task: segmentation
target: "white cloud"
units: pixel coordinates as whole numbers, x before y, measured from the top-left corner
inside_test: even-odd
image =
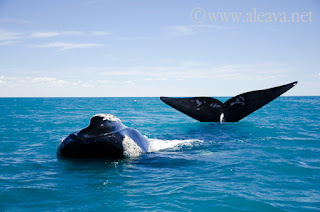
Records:
[[[124,96],[127,88],[136,87],[135,80],[111,80],[97,79],[93,80],[91,79],[85,80],[75,79],[64,79],[53,77],[33,77],[35,76],[14,77],[0,76],[0,96],[52,96],[51,92],[59,89],[58,96],[70,96],[70,94],[66,94],[72,90],[73,94],[71,96],[79,96],[79,90],[88,91],[85,89],[90,89],[96,93],[98,92],[99,96],[103,96],[107,94],[112,95],[111,91],[116,88],[124,91]],[[106,91],[105,88],[109,88]],[[58,94],[54,94],[55,97]]]
[[[169,25],[168,30],[171,35],[178,36],[188,36],[196,33],[197,32],[203,32],[215,30],[228,30],[237,29],[234,27],[225,26],[213,25],[178,25],[174,26],[170,26]]]
[[[145,37],[141,36],[135,36],[131,37],[119,37],[118,40],[129,41],[140,40],[145,39]]]
[[[102,31],[89,31],[85,32],[81,31],[47,31],[21,32],[16,32],[3,29],[0,29],[0,46],[14,44],[18,42],[27,42],[31,40],[29,39],[43,39],[56,37],[67,36],[78,36],[82,35],[85,36],[100,36],[112,34],[110,32]],[[55,42],[53,43],[49,43],[38,46],[41,47],[59,47],[63,49],[84,48],[85,48],[101,46],[104,44],[90,43],[71,43],[59,42]],[[0,22],[1,24],[1,20],[0,18]]]
[[[13,32],[5,30],[0,29],[0,41],[11,41],[15,40],[20,39],[22,35],[21,33]]]
[[[64,79],[46,76],[47,77],[17,77],[13,76],[9,77],[5,76],[0,76],[1,84],[8,82],[9,84],[13,84],[21,82],[25,83],[49,85],[64,85],[77,86],[86,84],[109,85],[115,82],[124,82],[126,79],[147,81],[164,80],[213,79],[220,81],[234,80],[245,81],[258,81],[280,79],[286,79],[288,76],[288,71],[286,66],[279,64],[233,64],[218,66],[206,63],[202,63],[198,61],[187,61],[168,66],[159,66],[155,65],[151,66],[121,67],[87,67],[74,69],[71,71],[79,73],[78,79],[73,79],[74,75],[65,75]],[[87,72],[94,73],[96,80],[91,79],[86,81],[82,81],[79,79],[88,79]]]
[[[163,80],[174,79],[178,80],[189,79],[212,79],[235,80],[269,80],[273,79],[277,77],[282,77],[286,76],[287,69],[280,65],[272,64],[237,64],[218,66],[214,66],[209,64],[197,62],[188,61],[172,66],[151,66],[118,68],[116,67],[102,68],[99,70],[102,75],[112,77],[139,77],[146,81],[155,80]]]
[[[57,86],[59,87],[69,85],[72,83],[65,80],[59,79],[58,79],[54,77],[20,77],[12,76],[8,77],[4,76],[0,76],[0,81],[5,82],[0,84],[5,84],[8,86],[13,86],[30,85],[46,87],[52,87]]]
[[[92,31],[91,34],[94,35],[98,36],[103,35],[110,35],[111,33],[110,32],[102,31]]]
[[[156,80],[163,81],[170,80],[167,78],[145,78],[142,80],[147,81],[152,81]]]
[[[2,18],[1,20],[0,18],[0,23],[6,23],[21,24],[29,24],[30,22],[26,20],[22,19],[16,19]]]
[[[98,4],[104,2],[104,0],[88,0],[83,3],[83,4],[88,5],[86,6],[90,5],[88,6]]]
[[[0,80],[15,80],[18,78],[16,77],[12,77],[0,76]]]
[[[31,35],[31,37],[38,38],[45,38],[58,36],[61,34],[58,32],[33,32]]]
[[[107,54],[103,55],[114,61],[118,61],[121,59],[118,57],[116,57],[111,54]]]
[[[0,76],[0,95],[5,96],[90,96],[125,96],[146,95],[150,96],[165,95],[234,95],[243,92],[252,88],[260,88],[259,85],[274,85],[275,81],[279,82],[282,81],[287,82],[289,77],[290,69],[286,65],[276,64],[233,64],[217,66],[208,63],[204,63],[197,61],[185,61],[174,63],[170,62],[170,65],[159,65],[155,64],[147,66],[123,67],[119,66],[115,67],[83,67],[73,68],[66,70],[50,70],[51,76],[42,76],[43,71],[31,72],[26,70],[22,73],[36,73],[41,76]],[[222,87],[227,84],[229,91],[224,93],[218,89]],[[210,93],[209,91],[215,90],[216,93]],[[241,83],[241,88],[236,85]],[[210,86],[213,90],[207,89]],[[182,87],[177,90],[177,86]],[[59,73],[65,73],[60,76]],[[173,83],[175,79],[177,83]],[[189,86],[191,82],[193,86]]]
[[[190,25],[190,26],[193,30],[197,30],[201,29],[201,30],[205,29],[212,30],[227,30],[238,29],[237,27],[222,25],[210,25],[204,24],[200,24],[198,25]]]
[[[100,84],[107,84],[112,82],[109,80],[97,80],[97,83]]]
[[[50,77],[35,77],[31,79],[31,82],[34,83],[55,83],[53,84],[58,83],[58,80],[56,78]],[[62,82],[61,80],[60,83]]]
[[[178,25],[176,26],[171,26],[170,25],[169,30],[172,35],[179,36],[184,36],[193,34],[193,31],[191,26],[182,25]]]
[[[46,48],[59,48],[63,50],[75,49],[80,48],[86,48],[99,47],[103,46],[103,44],[97,43],[75,43],[57,42],[53,42],[51,43],[47,43],[39,46],[37,47]]]
[[[32,38],[48,38],[52,37],[63,36],[86,35],[86,34],[90,35],[93,33],[87,33],[79,31],[35,31],[37,32],[32,32],[30,36]]]

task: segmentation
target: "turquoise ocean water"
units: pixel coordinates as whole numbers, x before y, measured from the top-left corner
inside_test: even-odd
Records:
[[[320,211],[320,97],[281,97],[237,123],[201,123],[173,109],[161,102],[159,98],[0,98],[0,211],[76,211],[80,210],[93,211],[235,211],[243,210],[260,211]],[[56,158],[56,149],[61,139],[71,133],[87,126],[91,116],[98,113],[111,113],[120,118],[125,125],[137,129],[151,140],[150,152],[139,156],[117,160],[64,160]],[[229,98],[220,98],[223,102]]]

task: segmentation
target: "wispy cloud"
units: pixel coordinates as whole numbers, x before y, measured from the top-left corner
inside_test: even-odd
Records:
[[[82,36],[86,37],[95,36],[102,36],[109,35],[112,33],[105,31],[45,31],[23,32],[17,32],[4,29],[0,29],[0,46],[7,45],[11,45],[16,43],[19,42],[23,44],[31,41],[35,39],[41,39],[46,40],[44,39],[50,38],[70,36]],[[78,43],[56,42],[51,42],[53,43],[49,43],[38,46],[39,47],[55,47],[60,48],[64,50],[68,49],[81,48],[87,48],[101,46],[104,44],[92,43]]]
[[[29,24],[30,22],[30,21],[23,19],[15,19],[5,18],[1,18],[0,21],[0,23],[6,23],[13,24],[11,23],[18,24]]]
[[[199,24],[195,25],[190,25],[191,28],[195,30],[201,30],[205,29],[212,30],[227,30],[238,29],[238,27],[231,26],[219,25],[214,25],[202,24]]]
[[[82,3],[87,6],[90,5],[94,5],[104,2],[104,0],[88,0]]]
[[[116,80],[92,79],[85,80],[79,79],[62,79],[54,77],[46,77],[40,76],[42,77],[27,76],[23,77],[17,76],[9,76],[11,77],[4,76],[0,76],[0,87],[5,88],[23,87],[46,88],[98,88],[107,87],[112,88],[110,87],[129,86],[135,86],[135,80],[114,81]]]
[[[30,36],[32,38],[47,38],[61,36],[74,36],[76,35],[81,36],[79,35],[88,36],[99,36],[108,35],[112,34],[110,32],[102,31],[91,31],[87,32],[81,31],[38,31],[36,32],[32,32]]]
[[[104,44],[98,43],[75,43],[57,42],[51,42],[53,43],[49,43],[43,44],[37,47],[44,48],[57,48],[63,50],[75,49],[82,48],[88,48],[99,47],[104,46]]]
[[[168,29],[169,34],[173,35],[174,36],[189,36],[199,32],[203,32],[217,30],[226,30],[237,29],[234,27],[225,26],[213,25],[208,25],[202,24],[204,25],[181,25],[169,26]]]
[[[11,41],[15,40],[20,39],[22,35],[21,33],[9,31],[0,29],[0,41]]]
[[[39,31],[35,32],[32,32],[30,36],[30,37],[35,38],[46,38],[59,36],[68,35],[79,35],[83,34],[82,32],[78,31]]]
[[[0,81],[3,83],[0,83],[1,84],[12,87],[13,86],[17,86],[21,85],[32,84],[38,86],[40,85],[45,87],[62,86],[68,85],[71,83],[65,80],[59,79],[58,79],[54,77],[23,77],[9,76],[11,77],[4,76],[0,76]]]
[[[60,33],[58,32],[33,32],[31,35],[31,37],[37,38],[41,38],[54,37],[60,35]]]
[[[58,85],[65,85],[70,83],[64,80],[59,79],[52,77],[34,77],[32,78],[28,78],[32,83],[41,84]]]
[[[110,54],[107,54],[103,55],[110,59],[114,61],[118,61],[121,59],[118,57],[113,56],[115,55]]]
[[[135,36],[131,37],[118,37],[118,40],[128,41],[141,40],[146,38],[142,36],[141,36]]]
[[[168,28],[170,33],[171,34],[175,36],[184,36],[193,34],[193,31],[191,26],[183,25],[178,25],[176,26],[171,26]]]
[[[33,73],[33,76],[0,76],[0,96],[53,96],[79,96],[79,94],[86,96],[94,95],[103,96],[136,96],[140,91],[142,95],[162,95],[166,92],[171,95],[186,95],[185,91],[190,95],[198,95],[202,88],[209,86],[218,90],[222,86],[226,84],[232,85],[236,82],[240,82],[244,85],[272,83],[275,81],[288,81],[290,70],[287,65],[267,63],[263,64],[228,64],[219,66],[205,62],[197,61],[181,61],[179,62],[170,62],[170,64],[162,65],[155,64],[147,66],[131,66],[89,67],[82,67],[57,70],[52,69],[49,76],[43,76],[43,71],[30,72],[26,70],[22,73]],[[173,79],[183,88],[178,91],[176,83],[173,83]],[[181,84],[181,80],[189,81]],[[62,78],[60,73],[64,73]],[[189,90],[193,86],[193,91]],[[213,95],[204,93],[203,95]],[[221,93],[218,95],[227,95]],[[204,80],[210,80],[205,82]]]
[[[100,84],[116,81],[122,82],[127,79],[146,81],[159,80],[187,80],[212,79],[220,81],[243,81],[247,82],[252,81],[262,81],[266,80],[271,81],[276,80],[286,80],[290,72],[290,68],[284,64],[263,63],[259,64],[236,64],[216,65],[205,62],[197,61],[181,61],[172,63],[169,65],[160,65],[156,64],[147,66],[125,66],[93,67],[80,67],[71,69],[51,71],[53,73],[64,73],[65,80],[70,79],[74,79],[74,74],[76,71],[78,79],[88,79],[87,73],[92,73],[93,75],[88,77],[91,79],[97,79]],[[38,78],[40,77],[33,77],[31,80],[32,83],[48,83],[57,81],[59,80],[51,77]],[[16,78],[5,78],[0,76],[0,80],[5,81],[16,81]],[[36,73],[42,73],[40,71]]]
[[[173,79],[177,80],[190,79],[212,79],[235,80],[269,80],[273,79],[277,77],[282,77],[286,76],[287,69],[281,65],[273,64],[234,64],[218,66],[214,66],[209,64],[197,62],[184,62],[171,66],[153,66],[133,67],[121,68],[113,67],[101,69],[100,73],[105,76],[114,77],[140,77],[146,81],[155,80],[164,80]]]
[[[19,42],[22,36],[22,34],[21,33],[9,31],[0,29],[0,46],[5,46],[15,44]]]
[[[110,35],[111,33],[110,32],[102,31],[92,31],[91,34],[96,36],[100,36],[101,34],[101,36],[106,35]]]

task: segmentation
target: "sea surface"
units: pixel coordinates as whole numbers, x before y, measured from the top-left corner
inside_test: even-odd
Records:
[[[320,97],[280,97],[237,123],[201,123],[169,107],[158,98],[0,98],[0,211],[164,211],[320,211]],[[150,152],[135,156],[117,160],[76,160],[57,159],[56,150],[62,138],[87,126],[91,116],[98,113],[110,113],[116,115],[126,125],[136,129],[149,138],[151,143]],[[218,98],[223,102],[229,98]]]

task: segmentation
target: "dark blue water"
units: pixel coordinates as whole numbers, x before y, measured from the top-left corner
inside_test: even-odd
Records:
[[[0,98],[0,211],[12,210],[27,211],[52,210],[75,211],[79,210],[100,211],[139,211],[143,210],[174,211],[236,211],[240,210],[265,211],[320,211],[320,97],[281,97],[237,123],[200,123],[176,111],[163,103],[157,98]],[[126,126],[135,128],[152,140],[152,152],[135,157],[118,160],[62,160],[56,158],[56,148],[63,137],[88,125],[90,117],[98,113],[111,113],[120,118]]]

